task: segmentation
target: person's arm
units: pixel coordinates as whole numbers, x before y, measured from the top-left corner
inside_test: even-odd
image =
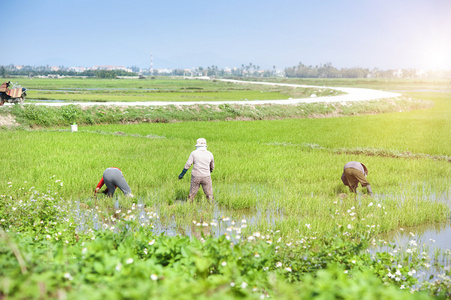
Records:
[[[370,185],[368,185],[366,186],[369,197],[370,196],[374,195],[373,194],[372,189]]]
[[[213,171],[215,166],[214,165],[214,157],[213,154],[210,162],[210,173],[214,172]]]
[[[181,179],[183,178],[187,171],[191,166],[193,163],[194,159],[192,153],[191,153],[184,167],[184,168],[180,174],[179,174],[178,178]]]
[[[342,173],[341,179],[344,185],[349,186],[349,184],[346,178],[344,173]]]
[[[98,193],[103,185],[104,185],[104,178],[102,177],[97,186],[95,190],[95,193]]]

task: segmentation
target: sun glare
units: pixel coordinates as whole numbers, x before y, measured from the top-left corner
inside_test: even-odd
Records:
[[[451,69],[451,45],[447,45],[444,43],[425,43],[424,48],[423,56],[423,60],[424,66],[428,69],[436,69],[434,70],[443,69]]]

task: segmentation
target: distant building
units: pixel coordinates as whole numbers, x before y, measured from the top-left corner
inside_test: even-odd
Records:
[[[93,70],[106,70],[110,71],[115,70],[122,70],[128,72],[132,72],[132,70],[123,66],[117,66],[109,65],[97,66],[97,65],[92,67]]]
[[[403,71],[402,69],[398,69],[398,70],[393,71],[393,76],[398,78],[402,78],[403,76]]]
[[[83,72],[88,68],[82,67],[70,67],[69,70],[79,73]]]
[[[415,75],[420,78],[424,78],[428,76],[428,73],[424,70],[423,70],[419,69],[421,70],[416,70],[416,71]]]
[[[154,69],[154,73],[155,72],[158,74],[168,74],[172,73],[172,69],[167,69],[167,68],[165,69]]]

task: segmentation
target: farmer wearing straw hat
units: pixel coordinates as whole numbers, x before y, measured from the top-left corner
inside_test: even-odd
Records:
[[[103,193],[110,197],[112,197],[117,187],[123,192],[126,197],[133,197],[133,194],[131,193],[131,189],[127,183],[120,169],[114,167],[110,167],[105,170],[102,177],[96,188],[94,194],[99,193],[103,185],[106,185],[107,188],[101,193]]]
[[[213,193],[211,177],[211,173],[214,168],[214,157],[212,153],[207,150],[207,144],[205,138],[197,139],[196,149],[190,155],[186,163],[182,172],[178,177],[181,180],[189,168],[193,165],[193,169],[191,175],[191,184],[188,199],[192,202],[197,194],[197,193],[201,184],[206,197],[210,200],[213,200]]]
[[[352,161],[345,164],[343,172],[341,179],[344,185],[348,186],[351,192],[356,193],[356,189],[358,186],[359,181],[362,187],[366,187],[367,191],[370,196],[372,195],[372,189],[369,183],[366,178],[368,174],[368,169],[363,163]]]

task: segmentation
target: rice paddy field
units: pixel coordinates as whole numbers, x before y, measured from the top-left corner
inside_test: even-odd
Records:
[[[152,123],[79,125],[78,132],[71,132],[68,126],[40,125],[31,129],[28,125],[0,129],[0,235],[0,297],[13,299],[32,298],[137,298],[146,295],[163,298],[262,298],[390,298],[450,298],[450,251],[442,251],[433,256],[412,232],[406,248],[392,246],[389,236],[394,232],[424,225],[449,227],[451,193],[451,84],[444,82],[354,82],[347,85],[401,91],[406,98],[431,102],[427,107],[375,114],[364,109],[357,115],[322,118],[297,117],[247,121],[177,121],[166,123]],[[191,171],[180,181],[177,177],[199,137],[206,138],[209,150],[215,155],[215,168],[212,177],[215,201],[210,204],[200,190],[193,204],[187,201]],[[113,166],[121,169],[135,197],[126,199],[119,190],[113,198],[94,196],[93,192],[105,169]],[[360,161],[367,166],[374,195],[370,198],[361,187],[356,194],[351,194],[339,179],[347,161]],[[219,100],[224,84],[230,88],[224,99],[240,100],[242,89],[253,94],[246,86],[181,80],[160,81],[155,88],[185,90],[196,85],[203,89],[215,89]],[[121,81],[74,80],[70,81],[44,80],[38,84],[44,89],[119,88]],[[136,95],[142,82],[126,83]],[[62,96],[59,91],[50,93],[49,99]],[[35,88],[32,81],[21,85]],[[427,279],[418,275],[427,271]],[[279,100],[281,91],[274,91]]]
[[[59,79],[21,78],[19,79],[11,79],[12,82],[18,82],[27,89],[28,99],[37,100],[46,100],[103,102],[114,101],[128,102],[141,101],[171,101],[175,102],[182,101],[213,101],[236,100],[242,101],[249,100],[301,98],[309,97],[313,93],[319,96],[324,95],[339,95],[339,91],[325,89],[320,91],[314,88],[302,89],[298,88],[240,85],[218,81],[186,79],[182,80],[160,79],[148,79],[144,80],[128,79],[115,80],[99,79],[75,79],[71,78]]]

